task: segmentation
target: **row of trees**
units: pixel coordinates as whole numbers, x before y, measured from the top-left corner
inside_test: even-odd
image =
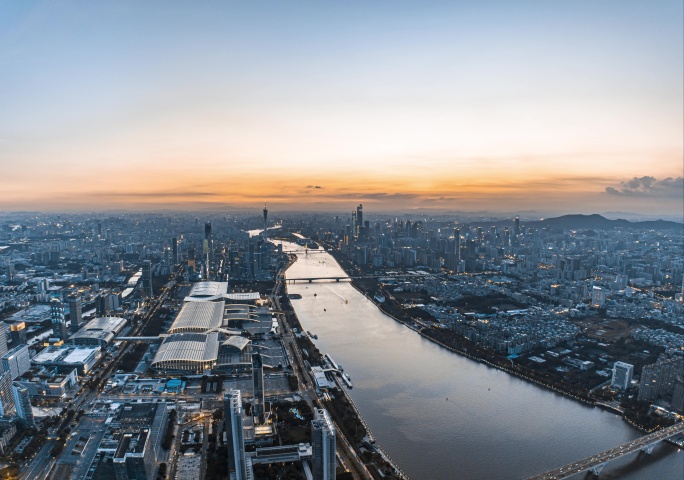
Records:
[[[149,343],[137,342],[130,351],[126,352],[122,357],[118,364],[119,368],[125,372],[129,373],[134,371],[146,352],[149,347]]]
[[[174,428],[177,417],[177,411],[173,408],[169,413],[168,417],[167,424],[162,442],[162,449],[169,450],[175,437],[174,433]]]

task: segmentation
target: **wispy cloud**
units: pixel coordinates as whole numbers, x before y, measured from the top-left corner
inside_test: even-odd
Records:
[[[679,177],[675,178],[669,177],[659,180],[652,176],[645,176],[641,177],[635,177],[630,180],[621,182],[618,186],[614,187],[610,186],[605,188],[605,192],[611,195],[615,195],[639,197],[683,197],[684,193],[684,177]]]
[[[118,192],[97,192],[97,196],[101,197],[120,198],[149,198],[154,199],[179,198],[188,199],[186,198],[209,197],[214,197],[219,195],[219,193],[202,191],[169,191],[147,192]]]

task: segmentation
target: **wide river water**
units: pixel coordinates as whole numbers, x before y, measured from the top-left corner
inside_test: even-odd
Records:
[[[350,375],[354,386],[350,393],[379,444],[412,480],[457,479],[522,479],[608,449],[642,435],[616,415],[567,398],[441,348],[385,315],[369,300],[348,282],[289,283],[288,292],[303,295],[292,303],[303,328],[319,336],[315,343],[323,353],[329,353]],[[684,452],[668,444],[660,444],[650,456],[634,454],[612,462],[602,471],[601,478],[684,480]],[[284,243],[284,250],[297,250],[298,260],[285,272],[288,278],[339,276],[345,273],[330,255],[324,252],[308,253],[294,244]]]

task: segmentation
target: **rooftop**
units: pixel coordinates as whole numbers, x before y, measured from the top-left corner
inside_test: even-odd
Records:
[[[82,363],[88,360],[93,355],[99,351],[100,347],[60,346],[55,347],[47,347],[32,359],[32,363],[40,364],[43,363],[62,363],[71,364]]]
[[[126,318],[114,317],[98,317],[88,322],[81,330],[93,330],[110,331],[116,334],[121,331],[127,322]]]
[[[234,347],[241,351],[250,343],[250,340],[244,337],[236,335],[231,335],[227,340],[222,343],[223,346],[227,346]]]
[[[163,342],[154,358],[153,365],[162,362],[174,362],[189,361],[200,362],[215,361],[218,355],[218,333],[214,332],[209,334],[195,333],[175,333],[168,336]]]
[[[198,301],[200,302],[189,302],[184,304],[173,323],[169,329],[169,333],[179,333],[184,331],[193,330],[197,331],[202,330],[208,330],[221,327],[223,318],[224,302]]]
[[[227,293],[228,287],[228,282],[221,282],[207,281],[205,282],[201,282],[195,283],[190,292],[190,297],[211,297],[223,295]]]

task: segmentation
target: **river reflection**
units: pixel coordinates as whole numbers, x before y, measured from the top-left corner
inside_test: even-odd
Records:
[[[288,292],[302,295],[302,299],[291,301],[303,327],[318,335],[317,345],[322,352],[330,354],[350,374],[354,387],[350,392],[380,445],[412,479],[509,479],[524,478],[580,459],[638,437],[640,433],[614,414],[579,403],[445,350],[386,316],[369,300],[348,283],[318,282],[288,284]],[[600,478],[657,479],[684,479],[684,454],[670,445],[657,446],[655,461],[634,461],[636,454],[611,463]],[[345,274],[328,253],[306,253],[300,248],[297,261],[286,273],[287,278],[338,276]],[[295,244],[284,243],[285,250],[299,249]]]

